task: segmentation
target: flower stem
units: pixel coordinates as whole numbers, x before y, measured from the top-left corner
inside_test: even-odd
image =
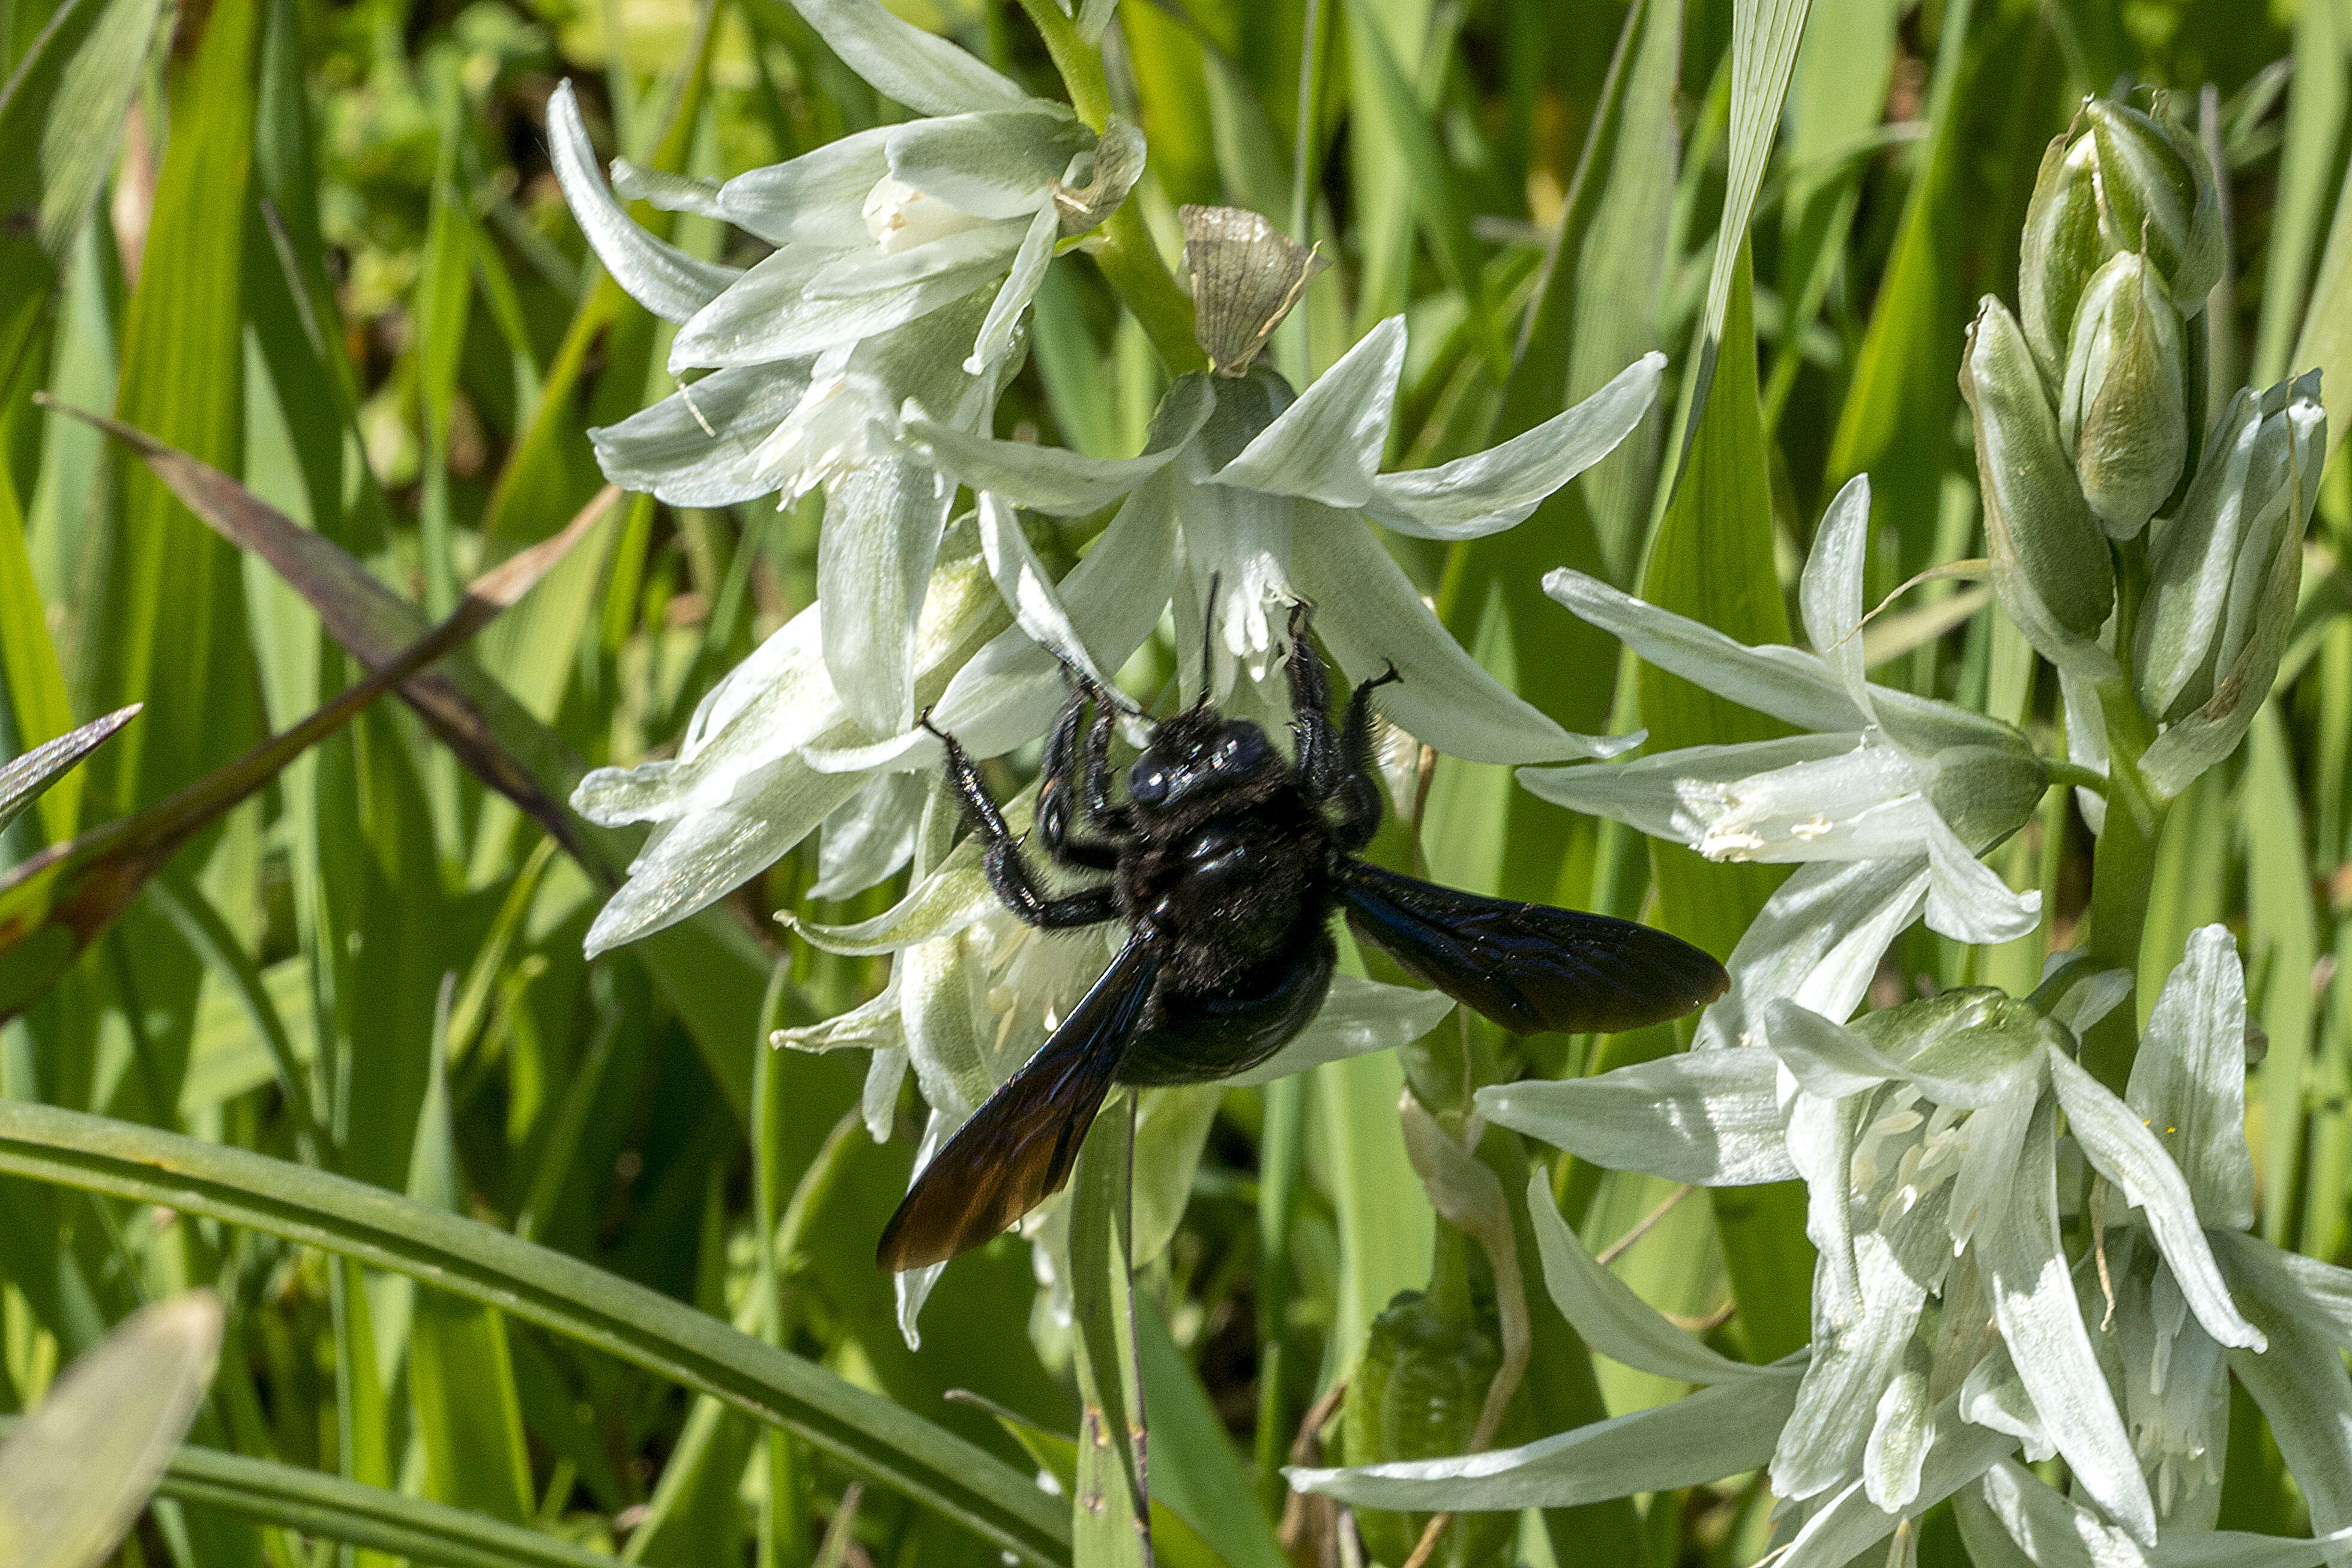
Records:
[[[1088,247],[1100,271],[1139,322],[1173,374],[1207,367],[1208,360],[1193,336],[1193,306],[1162,259],[1132,195],[1103,225]],[[1074,21],[1054,0],[1020,0],[1022,6],[1043,39],[1081,121],[1098,132],[1106,127],[1113,107],[1100,51],[1081,37]]]
[[[2115,639],[2119,673],[2098,687],[2109,752],[2105,819],[2095,850],[2089,937],[2084,948],[2094,958],[2126,970],[2137,982],[2147,913],[2157,868],[2158,842],[2171,802],[2148,784],[2138,764],[2155,736],[2155,725],[2139,702],[2130,668],[2134,625],[2146,579],[2145,551],[2127,548],[2117,552],[2119,611]],[[2138,1017],[2137,1005],[2115,1009],[2084,1038],[2081,1063],[2111,1089],[2124,1091],[2137,1046]]]

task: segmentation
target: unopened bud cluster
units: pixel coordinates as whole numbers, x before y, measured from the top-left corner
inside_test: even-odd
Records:
[[[2193,776],[2216,744],[2225,753],[2268,690],[2279,651],[2259,628],[2284,622],[2294,597],[2301,534],[2313,503],[2324,439],[2315,374],[2235,397],[2209,433],[2197,428],[2192,332],[2224,266],[2224,239],[2211,169],[2194,139],[2163,114],[2094,99],[2043,158],[2021,239],[2018,314],[1989,295],[1970,331],[1960,380],[1972,416],[1994,586],[2003,607],[2040,652],[2071,674],[2097,684],[2116,675],[2119,653],[2131,655],[2136,698],[2158,724],[2200,720]],[[2135,606],[2133,647],[2116,649],[2107,630],[2118,595],[2112,545],[2147,536],[2152,567],[2146,605]]]

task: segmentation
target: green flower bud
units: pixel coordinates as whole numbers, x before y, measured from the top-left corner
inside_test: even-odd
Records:
[[[2084,107],[2095,153],[2095,169],[2103,239],[2111,251],[2145,252],[2186,318],[2197,315],[2223,268],[2223,238],[2217,195],[2209,163],[2196,142],[2161,112],[2152,116],[2124,105],[2094,99]]]
[[[2095,144],[2086,136],[2071,142],[2062,136],[2053,140],[2045,153],[2028,208],[2021,245],[2019,293],[2021,325],[2038,367],[2048,384],[2057,387],[2065,370],[2067,340],[2084,286],[2105,256],[2094,170]]]
[[[2113,664],[2094,640],[2114,607],[2115,586],[2109,546],[2078,487],[2023,332],[2004,306],[1988,295],[1969,331],[1959,384],[1971,412],[1992,580],[2000,605],[2036,649],[2060,666],[2103,677]]]
[[[2142,704],[2167,727],[2144,763],[2162,788],[2179,788],[2233,748],[2274,680],[2299,586],[2302,539],[2313,509],[2327,447],[2316,371],[2258,393],[2237,393],[2209,437],[2200,466],[2177,514],[2155,531],[2149,584],[2135,649],[2135,674]]]
[[[1409,1289],[1399,1293],[1371,1325],[1362,1355],[1342,1403],[1342,1441],[1346,1462],[1350,1466],[1456,1456],[1469,1449],[1487,1391],[1503,1360],[1493,1313],[1471,1313],[1466,1321],[1443,1310],[1434,1297]],[[1471,1568],[1507,1563],[1516,1537],[1516,1516],[1508,1513],[1459,1514],[1433,1558],[1439,1563]],[[1358,1509],[1355,1519],[1368,1556],[1389,1568],[1400,1568],[1410,1556],[1432,1516]],[[1498,1445],[1519,1440],[1516,1435],[1497,1435]]]
[[[2136,536],[2172,491],[2181,474],[2188,443],[2185,342],[2182,319],[2147,260],[2136,253],[2112,256],[2093,276],[2081,299],[2070,336],[2059,422],[2061,442],[2074,454],[2077,483],[2087,504],[2116,539]]]
[[[1960,745],[1937,752],[1933,759],[1937,770],[1929,798],[1941,817],[1973,852],[1983,853],[2024,826],[2037,807],[2049,782],[2046,767],[2029,747]]]
[[[2028,1003],[1991,987],[1954,987],[1929,997],[1872,1012],[1848,1026],[1910,1073],[1928,1098],[1941,1104],[1980,1107],[2014,1087],[2021,1076],[2038,1070],[2044,1046],[2071,1047],[2071,1035]]]

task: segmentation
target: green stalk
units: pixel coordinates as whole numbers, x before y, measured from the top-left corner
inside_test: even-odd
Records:
[[[2154,791],[2140,771],[2139,762],[2155,738],[2155,726],[2140,704],[2129,664],[2134,628],[2147,577],[2144,542],[2135,541],[2116,551],[2118,608],[2115,642],[2119,672],[2098,687],[2109,752],[2105,824],[2095,844],[2089,932],[2084,951],[2103,963],[2123,968],[2137,981],[2144,928],[2158,862],[2158,843],[2171,801]],[[2081,1063],[2109,1088],[2121,1094],[2127,1081],[2137,1042],[2138,1008],[2114,1009],[2083,1041]]]
[[[1193,305],[1164,264],[1136,202],[1130,197],[1102,225],[1089,248],[1100,271],[1145,331],[1172,374],[1207,369],[1208,360],[1193,337]],[[1080,120],[1099,133],[1107,124],[1113,107],[1100,51],[1082,39],[1073,20],[1052,0],[1021,0],[1022,7],[1042,37]]]

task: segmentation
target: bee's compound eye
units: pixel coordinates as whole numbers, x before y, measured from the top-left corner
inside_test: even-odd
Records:
[[[1168,782],[1166,773],[1159,764],[1139,761],[1130,771],[1129,782],[1129,795],[1132,801],[1148,805],[1160,803],[1167,795]]]

